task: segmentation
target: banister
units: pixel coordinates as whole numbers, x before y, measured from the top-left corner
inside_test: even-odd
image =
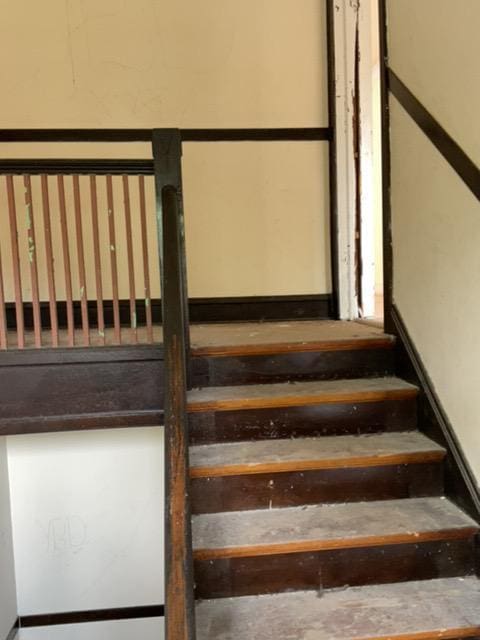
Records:
[[[153,148],[162,287],[162,293],[165,379],[164,383],[165,477],[165,640],[195,640],[195,631],[193,587],[193,570],[189,497],[187,398],[187,362],[189,347],[183,211],[181,184],[181,139],[179,130],[155,130],[153,134]]]

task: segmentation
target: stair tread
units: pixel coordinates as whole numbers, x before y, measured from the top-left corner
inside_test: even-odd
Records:
[[[308,591],[199,601],[196,607],[197,640],[315,640],[432,640],[436,638],[465,638],[480,635],[480,581],[474,577],[429,580],[381,585],[356,587],[322,592]]]
[[[352,322],[323,320],[309,321],[302,320],[289,322],[253,322],[191,325],[191,342],[193,355],[227,355],[273,353],[293,351],[336,349],[353,349],[375,347],[391,347],[394,343],[394,337],[386,334],[377,328]]]
[[[375,400],[392,397],[406,397],[415,395],[419,389],[413,385],[395,377],[382,377],[380,378],[369,378],[311,381],[304,382],[216,387],[209,387],[198,389],[194,389],[188,392],[188,406],[190,411],[198,411],[277,406],[292,406],[297,403],[310,404],[326,402],[349,402]]]
[[[400,464],[410,462],[443,459],[446,450],[419,432],[411,431],[378,434],[360,435],[330,436],[305,438],[266,440],[213,444],[190,447],[191,477],[231,475],[238,473],[259,473],[273,471],[316,469],[351,466],[366,466],[388,464]]]
[[[443,539],[445,532],[451,532],[450,537],[463,537],[478,529],[477,523],[447,499],[440,497],[407,499],[335,504],[325,504],[271,509],[203,514],[192,517],[193,535],[193,545],[196,558],[237,557],[295,551],[300,551],[405,542],[412,540]]]

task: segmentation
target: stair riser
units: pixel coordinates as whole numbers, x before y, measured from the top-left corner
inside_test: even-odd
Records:
[[[301,471],[204,478],[195,478],[191,480],[191,505],[194,514],[286,507],[310,504],[396,499],[413,497],[438,496],[443,494],[443,464],[439,462],[395,465],[375,467]]]
[[[208,411],[189,414],[190,444],[206,444],[220,442],[332,435],[341,435],[375,433],[386,431],[408,431],[416,428],[417,412],[417,401],[415,397],[386,400],[376,402],[330,403],[294,407],[234,410],[230,411]]]
[[[431,542],[313,552],[199,561],[195,561],[196,598],[215,598],[274,593],[291,590],[324,589],[353,586],[472,575],[474,571],[474,556],[473,539],[444,542]]]
[[[384,349],[364,349],[340,351],[302,352],[280,354],[208,357],[195,357],[192,362],[194,385],[200,387],[270,383],[290,381],[359,378],[392,375],[394,370],[394,353],[392,348]]]

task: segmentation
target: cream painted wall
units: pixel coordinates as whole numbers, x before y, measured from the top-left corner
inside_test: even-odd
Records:
[[[0,639],[6,638],[12,628],[17,616],[16,590],[14,570],[14,565],[10,507],[8,467],[6,440],[3,436],[0,440]]]
[[[478,27],[480,20],[480,3],[476,0],[388,0],[389,44],[389,58],[391,67],[473,160],[480,165],[480,128],[477,123],[480,101],[480,77],[478,35]]]
[[[394,260],[394,300],[404,320],[475,475],[480,482],[480,433],[477,403],[480,375],[478,371],[478,329],[480,310],[478,287],[480,276],[480,204],[454,171],[397,102],[391,98],[392,223]],[[475,162],[480,162],[480,122],[478,118],[480,103],[477,26],[480,20],[480,4],[475,0],[464,0],[454,3],[447,0],[389,0],[388,5],[388,25],[390,66]]]
[[[480,375],[478,367],[480,300],[478,293],[480,278],[480,204],[461,180],[394,99],[391,104],[392,197],[394,265],[394,300],[418,349],[436,390],[475,474],[480,480],[480,426],[477,401],[480,387]]]
[[[303,0],[300,12],[296,0],[208,0],[198,3],[185,0],[167,1],[140,0],[134,3],[115,0],[52,0],[46,3],[0,1],[3,18],[0,25],[0,48],[8,62],[0,73],[2,88],[2,127],[258,127],[327,126],[327,95],[325,2],[317,0]],[[191,296],[217,296],[319,293],[331,291],[328,249],[328,181],[327,144],[185,144],[184,166],[187,227],[189,231],[189,275]],[[40,208],[37,204],[38,250],[42,298],[47,299],[46,275],[41,228]],[[125,245],[119,234],[120,296],[129,297]],[[8,236],[3,233],[1,240],[8,300],[13,298]],[[89,299],[94,299],[93,249],[87,221],[86,248]],[[30,145],[0,145],[2,157],[27,156],[40,153]],[[78,154],[78,146],[43,146],[40,155],[69,156]],[[105,296],[112,295],[108,267],[108,239],[104,233],[103,251]],[[27,250],[23,252],[22,267],[26,300],[32,296]],[[83,146],[79,155],[112,155],[110,149]],[[79,297],[75,247],[71,241],[74,295]],[[65,297],[61,258],[57,255],[58,297]],[[126,155],[150,156],[149,146],[135,145]],[[5,188],[0,181],[0,217],[6,219]],[[155,251],[151,251],[152,281],[158,283]],[[137,261],[137,291],[142,291],[141,261]],[[151,215],[150,238],[155,239],[155,226]],[[21,222],[21,242],[26,246],[26,235]],[[216,238],[225,243],[223,247],[216,246]]]
[[[201,0],[138,0],[133,3],[126,0],[51,0],[43,2],[1,0],[0,46],[8,63],[2,66],[2,127],[224,127],[317,126],[327,125],[327,95],[325,45],[325,3],[320,0],[302,0],[300,12],[297,0]]]
[[[10,437],[8,444],[11,499],[18,606],[20,615],[39,613],[163,604],[163,428],[140,428]]]

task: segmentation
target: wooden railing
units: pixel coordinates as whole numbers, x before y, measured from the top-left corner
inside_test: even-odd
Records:
[[[146,342],[151,343],[155,338],[152,317],[152,281],[159,298],[158,255],[152,161],[96,160],[0,160],[0,213],[3,224],[0,236],[0,348],[80,346]],[[141,336],[138,330],[139,311],[143,321]]]
[[[189,493],[187,403],[189,332],[183,209],[181,178],[181,143],[180,132],[175,130],[156,130],[153,136],[153,144],[159,237],[161,256],[165,378],[164,422],[165,426],[165,578],[165,635],[168,640],[195,640],[193,571]]]

